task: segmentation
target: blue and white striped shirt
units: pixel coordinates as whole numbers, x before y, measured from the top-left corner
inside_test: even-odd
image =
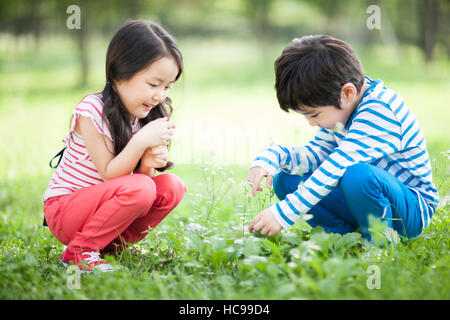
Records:
[[[276,145],[263,149],[253,162],[251,167],[258,166],[267,170],[273,176],[280,170],[290,174],[312,173],[309,178],[283,200],[270,207],[274,216],[283,228],[289,228],[301,215],[306,213],[338,185],[347,168],[356,163],[369,163],[384,169],[417,194],[421,209],[423,229],[426,228],[438,205],[438,192],[433,184],[431,166],[423,133],[413,114],[398,94],[384,86],[382,80],[372,80],[366,76],[365,81],[369,86],[345,127],[337,130],[319,129],[313,140],[303,146],[287,147]]]

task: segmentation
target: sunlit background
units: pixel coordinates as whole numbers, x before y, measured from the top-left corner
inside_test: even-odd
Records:
[[[315,132],[300,115],[284,113],[278,106],[275,96],[273,62],[293,38],[309,34],[326,33],[343,39],[352,45],[361,59],[367,76],[384,79],[386,84],[403,96],[424,130],[431,155],[436,158],[449,149],[448,123],[450,119],[448,109],[450,87],[449,76],[449,1],[391,0],[387,1],[325,0],[180,0],[85,1],[17,0],[0,2],[0,174],[10,179],[18,175],[49,175],[48,161],[62,146],[61,140],[68,128],[71,110],[87,94],[101,91],[105,83],[104,68],[107,45],[115,31],[129,19],[149,19],[158,22],[176,38],[184,57],[185,74],[171,90],[177,133],[171,149],[171,158],[178,164],[200,163],[214,154],[216,162],[246,166],[261,148],[273,142],[289,145],[305,143]],[[67,10],[71,4],[80,7],[80,29],[69,29],[67,24],[73,12]]]
[[[164,299],[232,299],[321,299],[449,299],[449,238],[450,170],[449,104],[450,86],[450,2],[445,0],[239,0],[0,0],[0,299]],[[386,236],[381,249],[364,242],[356,231],[343,236],[312,229],[301,219],[290,229],[279,233],[273,238],[263,238],[248,232],[248,226],[257,214],[277,200],[267,188],[252,198],[246,181],[249,164],[261,148],[274,142],[286,145],[300,145],[312,138],[315,131],[299,114],[283,112],[276,103],[273,62],[292,38],[325,32],[346,41],[356,50],[369,77],[382,80],[404,98],[424,131],[433,167],[433,178],[441,196],[440,206],[427,229],[414,241],[388,244]],[[42,223],[44,215],[42,197],[53,172],[47,163],[63,146],[61,139],[67,133],[71,112],[84,96],[101,91],[105,83],[104,69],[107,46],[114,33],[129,19],[151,19],[161,24],[176,38],[184,57],[185,73],[171,90],[177,132],[170,151],[170,159],[176,163],[171,171],[184,181],[188,191],[179,206],[139,244],[151,252],[147,257],[126,255],[111,259],[118,269],[115,273],[83,277],[79,291],[68,286],[70,275],[59,263],[63,247]],[[380,290],[371,290],[369,268],[380,268],[382,281]],[[71,29],[74,11],[68,10],[73,4],[80,10],[80,29]]]

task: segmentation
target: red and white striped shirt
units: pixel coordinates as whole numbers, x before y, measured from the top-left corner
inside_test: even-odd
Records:
[[[72,193],[81,188],[90,186],[104,182],[87,152],[86,146],[82,137],[75,131],[75,127],[80,116],[84,116],[90,118],[97,129],[100,133],[106,136],[112,141],[112,139],[107,120],[102,117],[103,103],[100,95],[88,95],[78,104],[72,112],[73,117],[69,132],[66,135],[62,140],[66,148],[63,154],[60,164],[56,169],[43,196],[43,202],[52,197]],[[134,135],[140,128],[138,118],[132,126],[132,131]]]

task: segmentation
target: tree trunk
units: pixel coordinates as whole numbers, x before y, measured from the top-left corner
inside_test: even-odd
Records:
[[[269,11],[272,0],[246,0],[245,3],[247,14],[249,18],[252,27],[255,33],[260,40],[264,42],[269,40],[270,38],[271,27],[269,17]]]
[[[425,55],[425,60],[430,63],[433,59],[433,53],[434,47],[436,43],[438,30],[438,2],[435,0],[418,0],[418,9],[420,32],[419,45],[422,49]]]
[[[87,29],[88,25],[87,20],[88,22],[87,14],[88,16],[88,5],[86,0],[83,0],[80,7],[81,11],[81,27],[78,31],[78,41],[80,60],[80,68],[81,66],[80,73],[81,71],[80,78],[80,85],[83,87],[87,85],[88,79],[89,64],[88,57],[88,31]]]

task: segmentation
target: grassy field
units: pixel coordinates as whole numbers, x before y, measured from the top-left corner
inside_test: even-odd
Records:
[[[60,140],[67,130],[71,110],[84,95],[101,90],[106,43],[100,41],[91,47],[91,78],[88,88],[76,88],[78,76],[76,52],[68,40],[47,40],[39,51],[18,50],[14,52],[6,45],[0,49],[0,262],[0,299],[449,299],[449,208],[447,204],[449,180],[448,93],[450,89],[448,60],[440,60],[432,65],[424,65],[415,49],[405,48],[399,60],[379,59],[387,53],[378,47],[370,51],[358,50],[367,74],[373,78],[381,78],[404,97],[424,130],[434,168],[434,179],[443,200],[430,225],[418,239],[400,242],[397,246],[387,245],[382,226],[373,226],[378,245],[365,242],[357,232],[343,236],[325,233],[321,228],[311,229],[306,222],[300,221],[291,229],[269,238],[255,236],[246,232],[250,219],[275,200],[267,189],[256,198],[250,198],[244,184],[249,163],[258,150],[272,141],[287,145],[305,143],[315,133],[300,116],[284,113],[277,107],[273,85],[273,61],[286,43],[276,43],[261,55],[258,44],[248,41],[180,39],[187,72],[171,93],[174,103],[177,134],[171,149],[171,157],[177,164],[173,171],[185,181],[189,191],[179,207],[140,244],[151,252],[142,258],[126,254],[106,258],[119,269],[112,274],[82,275],[79,290],[68,285],[72,276],[59,262],[63,247],[41,223],[43,215],[41,198],[52,173],[47,162],[61,147]],[[370,276],[374,266],[380,273],[380,289],[371,289]]]

